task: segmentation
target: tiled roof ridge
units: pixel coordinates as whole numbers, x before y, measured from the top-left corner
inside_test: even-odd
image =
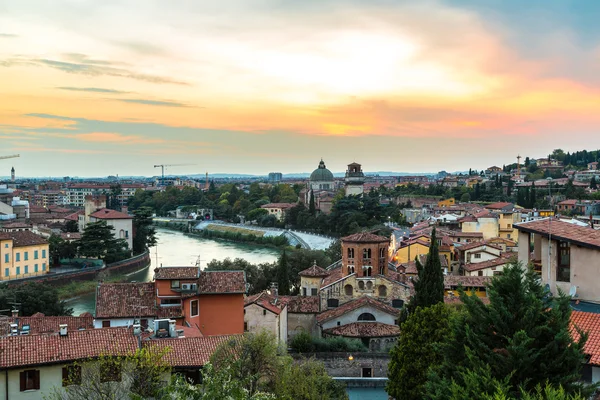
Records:
[[[342,243],[345,241],[350,242],[385,242],[390,240],[388,238],[381,236],[368,232],[360,232],[341,238]]]

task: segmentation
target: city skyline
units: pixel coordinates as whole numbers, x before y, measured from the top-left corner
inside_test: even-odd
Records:
[[[159,175],[153,164],[194,163],[196,172],[243,173],[263,175],[276,170],[285,173],[311,172],[322,157],[331,171],[340,172],[352,161],[360,162],[366,171],[424,172],[477,169],[515,161],[517,156],[544,157],[557,147],[568,151],[594,149],[600,115],[600,81],[596,72],[600,66],[600,4],[591,0],[576,3],[537,1],[390,1],[277,1],[187,2],[168,7],[161,1],[102,2],[80,1],[8,1],[0,5],[0,81],[4,90],[0,100],[0,156],[21,153],[20,159],[0,161],[0,176],[8,176],[13,164],[19,176],[54,176]]]

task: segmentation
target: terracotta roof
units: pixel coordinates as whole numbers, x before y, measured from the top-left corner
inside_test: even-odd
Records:
[[[287,305],[288,313],[318,313],[320,310],[320,296],[286,296],[289,298],[285,299]]]
[[[77,240],[81,239],[81,233],[77,232],[61,232],[60,235],[61,239],[66,240]]]
[[[484,207],[484,208],[492,210],[496,210],[503,209],[508,207],[512,207],[511,208],[515,205],[513,203],[503,202],[495,202],[497,203],[490,204]]]
[[[166,349],[166,353],[163,357],[163,361],[167,364],[173,367],[199,367],[206,364],[219,345],[229,340],[236,340],[240,336],[207,336],[203,337],[168,338],[164,339],[153,339],[147,340],[142,343],[143,347],[159,351]]]
[[[114,210],[104,208],[97,211],[91,214],[90,213],[90,217],[93,217],[97,219],[133,219],[133,217],[128,215],[129,214],[124,213]]]
[[[446,289],[451,289],[454,287],[458,287],[460,283],[464,288],[471,287],[485,287],[488,285],[492,278],[483,276],[465,276],[446,275],[444,278],[444,285]]]
[[[572,311],[571,316],[571,324],[576,326],[580,329],[588,334],[588,339],[585,345],[584,350],[585,354],[590,356],[589,364],[596,366],[600,366],[600,314],[577,311]],[[572,328],[571,332],[574,340],[579,340],[579,335],[576,330]]]
[[[415,260],[406,263],[400,264],[400,267],[404,267],[404,274],[412,274],[416,275],[418,273]],[[427,262],[428,254],[418,254],[419,261],[423,266]],[[439,255],[439,257],[442,268],[448,266],[446,257]]]
[[[66,362],[96,357],[105,354],[124,356],[135,352],[138,347],[137,340],[133,335],[131,330],[124,328],[105,328],[101,329],[93,329],[80,331],[76,330],[68,330],[67,336],[61,336],[57,334],[30,335],[12,336],[0,338],[0,368],[15,368],[27,366]]]
[[[520,231],[524,232],[541,234],[543,236],[547,237],[550,231],[553,239],[572,242],[581,246],[591,248],[600,249],[600,231],[589,227],[584,227],[554,219],[551,222],[547,218],[518,224],[514,226]]]
[[[324,277],[330,275],[330,272],[316,265],[316,263],[310,267],[298,273],[299,276],[316,277]]]
[[[483,238],[483,233],[481,232],[452,232],[451,235],[453,237],[462,237],[479,238]]]
[[[97,288],[96,299],[96,318],[115,318],[144,317],[157,316],[157,312],[155,286],[153,282],[145,282],[143,283],[103,283]]]
[[[399,326],[386,324],[378,322],[356,322],[324,330],[323,332],[330,335],[359,338],[368,337],[388,337],[399,336],[400,330]]]
[[[573,205],[573,206],[577,204],[578,202],[578,200],[570,199],[566,200],[565,200],[558,203],[558,205]]]
[[[154,269],[154,280],[167,280],[190,279],[197,279],[200,274],[200,268],[196,267],[171,267],[162,267]]]
[[[458,246],[456,246],[456,249],[461,252],[478,248],[479,247],[490,247],[497,250],[502,250],[502,248],[493,244],[488,244],[487,241],[482,241],[478,242],[473,242],[466,244]]]
[[[502,266],[509,264],[512,261],[508,258],[504,257],[500,257],[498,258],[478,263],[469,263],[464,265],[463,267],[466,271],[471,272],[485,269],[490,268]]]
[[[367,232],[361,232],[341,238],[341,242],[355,242],[372,243],[389,242],[389,238],[377,235]]]
[[[68,325],[68,329],[76,330],[85,329],[92,329],[94,328],[92,315],[88,313],[88,315],[79,317],[71,316],[47,316],[36,314],[30,317],[22,317],[14,318],[11,323],[17,323],[19,330],[22,330],[23,326],[28,325],[30,334],[36,334],[54,332],[59,332],[59,325],[64,324]]]
[[[317,321],[320,323],[340,316],[350,311],[363,307],[368,306],[376,308],[391,315],[395,316],[399,315],[399,310],[368,296],[363,296],[357,299],[347,302],[338,307],[323,312],[317,316]]]
[[[3,224],[1,227],[1,228],[6,229],[14,229],[25,228],[29,228],[33,227],[29,224],[22,222],[12,222],[14,223]]]
[[[23,247],[27,246],[48,244],[48,241],[42,237],[30,231],[20,231],[16,232],[7,232],[8,237],[12,238],[13,242],[13,247]]]
[[[294,207],[298,204],[296,203],[271,203],[263,205],[262,204],[261,208],[277,208],[286,209]]]
[[[287,304],[287,302],[282,300],[277,297],[270,294],[265,291],[257,294],[249,297],[245,299],[244,303],[244,307],[254,304],[272,312],[277,315],[281,313]]]
[[[340,280],[343,278],[343,272],[341,266],[334,269],[330,270],[329,269],[330,274],[324,278],[321,284],[321,288],[323,288],[330,285],[331,284]]]
[[[66,220],[78,221],[79,214],[80,215],[84,215],[84,210],[80,210],[76,212],[68,215],[63,218]]]
[[[244,271],[211,271],[205,270],[200,273],[198,281],[198,289],[199,293],[208,294],[246,293],[246,277]]]

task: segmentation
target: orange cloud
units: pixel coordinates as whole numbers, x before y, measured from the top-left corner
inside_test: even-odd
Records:
[[[118,133],[104,132],[92,132],[94,133],[78,134],[72,137],[78,140],[89,142],[115,143],[146,144],[156,144],[166,142],[162,139],[158,139],[154,138],[151,139],[133,135],[123,135]]]

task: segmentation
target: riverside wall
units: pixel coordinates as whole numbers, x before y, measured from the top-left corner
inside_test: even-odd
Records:
[[[109,264],[103,268],[91,268],[78,271],[59,274],[49,274],[22,279],[17,281],[7,281],[6,284],[10,287],[12,287],[31,282],[42,282],[49,285],[56,286],[61,286],[73,282],[90,281],[100,278],[105,279],[113,275],[120,274],[124,274],[142,269],[150,264],[150,256],[148,251],[139,255],[114,263]]]
[[[328,374],[333,377],[358,378],[363,378],[368,369],[372,378],[387,378],[388,368],[390,357],[388,353],[352,352],[322,352],[315,353],[291,354],[294,359],[298,361],[304,358],[309,358],[313,357],[323,363]]]

